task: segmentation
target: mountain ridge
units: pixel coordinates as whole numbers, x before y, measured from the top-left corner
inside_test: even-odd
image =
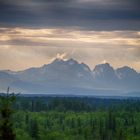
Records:
[[[98,89],[113,90],[119,90],[125,92],[136,91],[140,91],[140,86],[139,88],[140,80],[140,74],[133,69],[127,66],[124,66],[120,68],[115,69],[108,63],[100,64],[96,65],[94,69],[92,70],[89,66],[84,63],[80,63],[72,58],[67,60],[60,59],[56,59],[51,62],[40,67],[33,67],[20,71],[14,72],[16,71],[5,70],[1,70],[0,73],[0,88],[2,89],[7,86],[10,86],[14,88],[14,90],[18,89],[24,92],[32,92],[32,93],[36,92],[40,93],[51,92],[58,92],[56,91],[67,93],[67,89],[72,91],[74,89],[75,93],[77,91],[81,92],[90,90],[92,95],[92,90]],[[3,75],[2,74],[3,72],[8,75],[14,79],[11,83],[4,81]],[[3,80],[5,84],[3,87]]]

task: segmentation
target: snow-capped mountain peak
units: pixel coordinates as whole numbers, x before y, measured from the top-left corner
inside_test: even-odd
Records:
[[[94,89],[95,88],[100,88],[125,90],[130,89],[140,91],[140,74],[139,74],[133,69],[129,67],[125,66],[121,68],[119,68],[115,70],[114,69],[109,63],[100,64],[96,65],[92,72],[89,67],[84,63],[80,63],[74,59],[71,59],[73,58],[66,60],[57,58],[50,63],[51,64],[46,64],[41,67],[35,68],[30,68],[22,71],[16,72],[12,71],[0,71],[0,88],[4,85],[4,87],[9,86],[15,87],[15,88],[32,92],[35,92],[35,90],[40,92],[48,90],[54,90],[57,86],[57,89],[67,88],[71,89],[71,87],[86,88]],[[5,79],[6,80],[1,80],[1,79]],[[5,72],[5,74],[1,73]],[[4,81],[4,84],[3,83],[2,81]],[[10,85],[9,83],[10,80]]]

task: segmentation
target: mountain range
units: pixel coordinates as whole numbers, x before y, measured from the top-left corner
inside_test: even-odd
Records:
[[[100,94],[105,95],[112,95],[131,94],[138,94],[140,91],[140,73],[137,72],[133,69],[127,66],[122,67],[117,69],[115,69],[108,63],[100,64],[96,65],[94,69],[92,71],[89,67],[89,66],[83,63],[79,63],[79,62],[73,59],[64,60],[60,59],[55,59],[55,60],[50,63],[51,64],[44,65],[41,67],[35,68],[31,68],[21,71],[1,70],[0,73],[0,92],[3,92],[9,85],[15,92],[30,93],[36,93],[59,94],[79,94],[96,95]]]

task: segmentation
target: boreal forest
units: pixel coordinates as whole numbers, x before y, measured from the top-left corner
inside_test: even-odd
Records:
[[[84,96],[72,97],[68,97],[44,96],[26,96],[11,94],[7,95],[1,95],[0,108],[0,134],[1,140],[78,140],[76,139],[83,140],[140,140],[140,98],[115,98],[117,99],[110,98],[88,97]]]

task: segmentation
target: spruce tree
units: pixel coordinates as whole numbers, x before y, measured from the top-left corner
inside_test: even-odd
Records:
[[[13,130],[13,123],[11,119],[13,113],[12,106],[12,105],[16,99],[16,95],[13,93],[9,93],[9,87],[8,87],[6,95],[5,93],[4,93],[0,95],[0,140],[15,140],[15,134]]]

